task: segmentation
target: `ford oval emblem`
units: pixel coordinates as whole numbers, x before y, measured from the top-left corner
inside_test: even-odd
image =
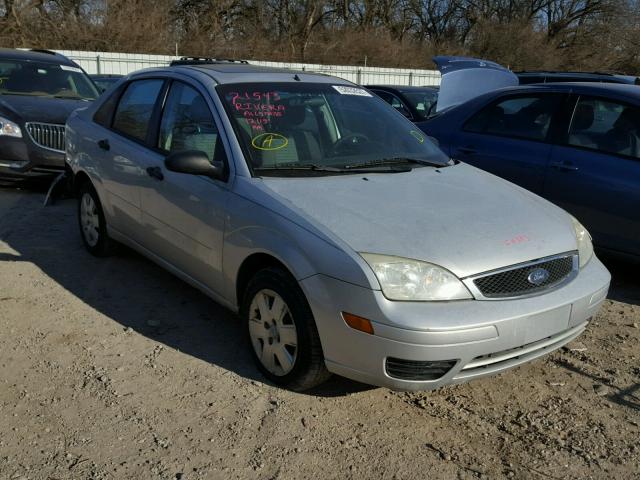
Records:
[[[546,269],[542,268],[536,268],[529,272],[527,280],[531,285],[539,286],[548,280],[550,275]]]

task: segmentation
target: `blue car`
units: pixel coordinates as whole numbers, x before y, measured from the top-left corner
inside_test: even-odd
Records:
[[[469,64],[458,69],[450,58],[441,62],[443,76],[436,115],[417,124],[428,135],[437,139],[442,150],[451,157],[470,164],[506,179],[546,198],[572,213],[591,233],[595,244],[605,250],[640,257],[640,87],[634,85],[595,83],[562,83],[492,88],[490,83],[474,82],[483,85],[484,93],[463,87],[470,77],[464,74],[485,69],[494,80],[502,74],[502,81],[495,81],[494,85],[517,85],[517,77],[507,70],[500,72],[492,65],[469,68]],[[447,81],[447,66],[452,67],[452,81]]]

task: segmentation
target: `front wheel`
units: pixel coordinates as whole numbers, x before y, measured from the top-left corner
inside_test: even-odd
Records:
[[[253,356],[260,371],[272,382],[295,391],[307,390],[325,381],[330,375],[325,366],[320,340],[312,313],[304,295],[297,283],[288,273],[280,269],[268,268],[258,272],[249,283],[242,304],[241,315],[247,326],[247,330]]]

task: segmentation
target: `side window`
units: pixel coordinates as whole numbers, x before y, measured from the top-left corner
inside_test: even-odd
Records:
[[[464,127],[466,131],[542,141],[546,138],[552,118],[558,104],[558,95],[532,95],[528,96],[513,97],[493,103],[483,109],[468,120]]]
[[[394,108],[405,116],[407,117],[411,117],[411,114],[401,100],[395,95],[385,91],[375,90],[374,92],[381,98],[388,103]]]
[[[213,117],[205,100],[200,93],[193,88],[181,82],[173,82],[164,108],[158,141],[158,147],[170,153],[188,150],[197,150],[205,152],[211,161],[223,161],[225,158],[216,158],[224,155],[224,151],[221,147],[216,149],[219,140],[218,133]]]
[[[587,97],[580,97],[575,107],[572,118],[567,139],[568,144],[574,146],[588,148],[605,152],[640,158],[640,109],[613,101]]]
[[[113,115],[119,97],[122,92],[122,88],[119,88],[110,95],[99,107],[94,115],[93,120],[97,123],[105,127],[110,128]]]
[[[131,82],[121,98],[116,110],[113,122],[113,128],[118,131],[131,137],[144,141],[146,138],[155,103],[163,85],[163,80],[157,79],[150,79],[148,80],[139,80]]]

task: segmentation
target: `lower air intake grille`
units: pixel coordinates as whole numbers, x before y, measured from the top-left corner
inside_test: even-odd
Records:
[[[41,147],[59,152],[65,153],[65,125],[34,122],[26,122],[26,128],[32,141]]]
[[[391,377],[403,380],[422,381],[435,380],[443,376],[456,364],[456,360],[444,361],[414,361],[388,357],[385,363],[386,373]]]
[[[574,272],[576,265],[574,253],[568,255],[541,261],[537,263],[530,263],[522,267],[515,266],[511,269],[506,270],[473,279],[475,285],[483,296],[488,298],[511,297],[536,293],[549,289],[559,284]],[[542,275],[536,279],[531,277],[537,273]]]

